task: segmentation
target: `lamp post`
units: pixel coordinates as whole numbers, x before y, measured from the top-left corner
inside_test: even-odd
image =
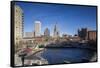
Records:
[[[22,65],[23,66],[24,66],[24,62],[25,56],[28,54],[26,53],[22,53],[18,56],[21,57]]]

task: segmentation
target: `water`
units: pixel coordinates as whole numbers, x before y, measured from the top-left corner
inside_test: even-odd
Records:
[[[84,62],[88,62],[91,58],[93,56],[94,52],[95,51],[87,49],[84,49],[80,48],[82,49],[78,48],[45,48],[42,52],[36,53],[39,55],[43,58],[47,60],[49,64],[53,64],[64,63],[64,61],[67,61],[71,63]]]

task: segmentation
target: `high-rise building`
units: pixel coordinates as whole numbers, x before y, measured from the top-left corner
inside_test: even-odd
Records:
[[[88,31],[87,28],[82,28],[80,31],[78,28],[78,35],[82,40],[86,40],[87,38]]]
[[[83,40],[96,40],[97,36],[96,35],[97,33],[96,32],[98,31],[94,30],[87,30],[87,28],[82,28],[80,31],[78,28],[78,36]]]
[[[14,18],[14,35],[15,41],[15,45],[20,44],[18,43],[22,40],[23,36],[23,10],[17,5],[15,5],[14,8],[14,15],[15,13]]]
[[[34,25],[35,29],[34,27],[35,34],[35,37],[41,36],[41,22],[39,21],[35,21],[35,27]]]
[[[53,36],[56,37],[60,36],[59,35],[59,32],[57,27],[57,23],[56,25],[55,23],[54,30]]]
[[[47,37],[51,36],[50,35],[50,31],[47,27],[44,32],[44,36]]]

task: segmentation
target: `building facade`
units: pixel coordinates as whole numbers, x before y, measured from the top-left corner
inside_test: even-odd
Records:
[[[25,32],[24,37],[34,37],[34,32]]]
[[[35,21],[34,31],[35,33],[35,37],[41,36],[41,22],[39,21]]]
[[[97,36],[97,31],[95,30],[87,30],[87,28],[83,28],[80,30],[78,30],[78,37],[82,38],[80,39],[83,40],[96,40]]]
[[[83,28],[81,29],[82,30],[78,29],[78,35],[82,40],[86,40],[87,38],[88,31],[87,28]]]
[[[88,31],[88,40],[96,40],[97,38],[97,32],[95,31]]]
[[[55,37],[59,37],[59,32],[57,27],[57,23],[56,25],[55,23],[54,30],[53,36]]]
[[[46,37],[50,37],[50,31],[47,27],[44,32],[44,36]]]
[[[14,40],[15,38],[14,42],[15,40],[15,45],[19,45],[19,44],[23,37],[23,10],[17,5],[15,5],[14,8],[14,15],[15,13],[14,18]]]

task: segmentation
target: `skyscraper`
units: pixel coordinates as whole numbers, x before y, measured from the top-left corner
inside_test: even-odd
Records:
[[[50,35],[50,31],[47,27],[44,32],[44,36],[47,37],[51,36]]]
[[[41,36],[41,22],[39,21],[35,21],[34,32],[35,30],[35,37]]]
[[[57,26],[57,22],[54,27],[54,31],[53,35],[54,37],[58,37],[59,36],[59,32]]]
[[[87,28],[82,28],[80,31],[78,28],[78,35],[82,40],[86,40],[87,38],[88,31]]]
[[[15,40],[13,41],[15,41],[15,45],[20,44],[18,43],[22,40],[23,36],[23,12],[21,8],[17,5],[15,5],[14,8],[14,15],[15,13],[14,20],[14,34],[15,38],[14,36]]]

